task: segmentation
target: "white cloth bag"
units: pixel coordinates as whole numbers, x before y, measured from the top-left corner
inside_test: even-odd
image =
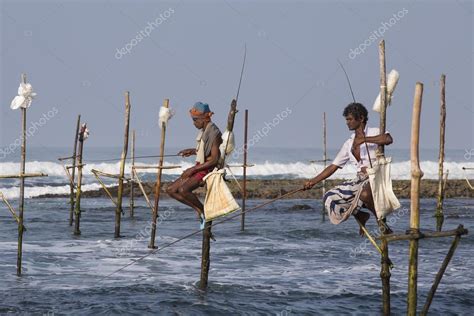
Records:
[[[215,169],[202,179],[206,182],[207,190],[204,205],[205,221],[210,221],[217,218],[231,213],[240,209],[240,207],[233,197],[224,179],[225,172],[224,168],[219,170]]]
[[[367,174],[368,174],[376,212],[379,219],[385,218],[392,212],[401,206],[393,191],[391,176],[391,157],[385,157],[377,157],[377,161],[373,166],[373,168],[367,168]]]

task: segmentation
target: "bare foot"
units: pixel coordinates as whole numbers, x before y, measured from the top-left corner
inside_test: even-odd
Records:
[[[360,211],[354,216],[359,220],[359,222],[364,228],[366,223],[370,217],[370,215],[371,214]],[[361,226],[359,230],[359,234],[362,238],[364,236],[364,232]]]
[[[393,232],[390,227],[386,224],[386,220],[385,218],[380,221],[379,221],[383,226],[381,228],[381,232],[384,234],[392,234]]]

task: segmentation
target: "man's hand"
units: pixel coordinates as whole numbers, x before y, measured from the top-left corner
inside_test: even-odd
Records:
[[[187,169],[183,172],[181,177],[184,178],[188,178],[192,176],[195,172],[195,171],[193,167]]]
[[[316,184],[314,183],[310,180],[308,181],[307,181],[304,185],[303,189],[305,190],[309,190]]]
[[[184,157],[188,157],[195,154],[195,149],[185,149],[178,152],[177,156],[178,155]]]

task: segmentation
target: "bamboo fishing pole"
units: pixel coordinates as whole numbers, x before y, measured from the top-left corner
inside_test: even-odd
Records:
[[[444,200],[443,191],[443,169],[445,153],[445,132],[446,114],[445,91],[445,81],[446,77],[443,73],[441,76],[440,83],[441,88],[440,95],[440,134],[439,138],[440,142],[439,153],[438,181],[438,192],[437,205],[435,213],[437,231],[441,231],[444,220],[443,205],[443,198]]]
[[[133,130],[132,133],[132,137],[131,162],[131,168],[130,179],[131,177],[130,186],[130,195],[129,199],[130,209],[130,217],[134,218],[134,183],[133,178],[134,180],[133,172],[135,165],[135,130]]]
[[[74,235],[80,235],[81,233],[80,228],[81,206],[82,182],[82,176],[83,165],[82,161],[83,155],[83,148],[85,139],[85,135],[87,128],[87,124],[83,124],[80,130],[79,137],[78,142],[79,140],[79,148],[77,158],[74,158],[75,161],[77,159],[78,176],[77,174],[77,184],[75,204],[75,214],[74,231]]]
[[[155,189],[155,196],[153,212],[152,217],[152,226],[150,240],[148,247],[152,249],[156,248],[155,244],[155,240],[157,225],[158,212],[160,195],[161,191],[161,181],[164,159],[163,157],[165,148],[166,126],[166,122],[163,121],[161,125],[160,153],[160,157],[158,166],[156,182]],[[169,108],[169,99],[165,99],[163,103],[163,107],[167,109]]]
[[[210,240],[212,236],[211,228],[212,226],[212,221],[205,222],[205,227],[203,231],[202,253],[201,270],[200,280],[199,287],[202,289],[206,289],[208,284],[208,278],[210,263]],[[235,116],[237,112],[237,103],[239,95],[245,66],[246,56],[246,45],[245,47],[243,60],[239,82],[237,91],[236,98],[232,100],[228,117],[227,126],[227,130],[230,133],[233,131]],[[218,169],[222,169],[225,165],[225,161],[227,149],[229,144],[230,137],[231,135],[229,134],[224,150],[223,156],[220,159],[217,166]]]
[[[75,135],[72,160],[72,168],[70,180],[70,208],[69,225],[72,226],[73,224],[74,211],[75,197],[75,175],[76,163],[77,145],[80,127],[80,124],[81,116],[79,113],[77,120],[76,130]],[[67,168],[66,170],[65,168],[66,172],[67,174]]]
[[[21,122],[22,127],[21,148],[20,179],[20,191],[19,202],[18,241],[17,264],[17,275],[21,277],[22,269],[22,252],[23,232],[24,224],[23,226],[24,216],[24,204],[25,182],[25,178],[22,176],[25,174],[26,160],[26,108],[21,107]],[[22,74],[21,79],[23,84],[26,84],[26,74]]]
[[[327,146],[326,121],[326,112],[323,112],[323,162],[324,167],[323,171],[327,166]],[[322,197],[323,199],[326,192],[326,180],[325,178],[322,182]],[[324,204],[322,206],[322,221],[325,221],[326,210]]]
[[[242,214],[241,221],[241,231],[245,231],[245,214],[247,195],[247,166],[248,144],[248,109],[245,110],[244,127],[244,148],[243,171],[243,176],[242,199],[242,206],[241,210]]]
[[[420,225],[419,207],[420,197],[420,184],[423,173],[420,168],[419,159],[419,145],[420,123],[423,89],[423,84],[417,81],[416,85],[413,108],[411,138],[411,201],[410,224],[410,233],[418,233]],[[412,316],[416,316],[417,306],[417,287],[418,265],[418,239],[412,239],[409,243],[409,267],[408,274],[407,315]]]
[[[115,215],[115,231],[114,238],[120,238],[121,221],[122,207],[123,189],[125,166],[125,161],[127,156],[128,148],[129,129],[130,117],[130,111],[131,107],[130,102],[130,93],[127,91],[125,94],[125,123],[124,142],[120,165],[120,171],[119,175],[118,184],[117,205]]]
[[[381,270],[380,275],[382,282],[382,291],[383,313],[385,315],[390,315],[391,306],[390,305],[390,279],[391,275],[390,270],[390,261],[389,257],[388,242],[382,238],[381,245]],[[379,57],[380,79],[380,100],[381,104],[380,119],[380,127],[379,134],[385,134],[386,130],[386,117],[387,95],[386,61],[385,58],[385,41],[381,40],[379,44]],[[381,234],[384,235],[386,232],[386,228],[383,224],[382,220],[378,221]],[[385,152],[383,145],[378,145],[378,155],[383,156]]]

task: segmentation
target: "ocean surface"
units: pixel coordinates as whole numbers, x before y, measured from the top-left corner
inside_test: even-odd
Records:
[[[250,178],[283,179],[306,179],[314,176],[324,168],[321,149],[250,148],[248,163],[256,165],[247,169],[247,173]],[[49,177],[39,178],[31,178],[26,181],[26,197],[36,197],[48,193],[69,194],[69,183],[62,164],[56,159],[60,157],[67,157],[72,155],[70,148],[51,148],[33,147],[27,151],[27,160],[26,171],[30,173],[46,173]],[[83,191],[95,190],[101,187],[91,172],[93,168],[107,173],[118,174],[120,165],[119,160],[121,153],[121,148],[84,148],[84,168]],[[474,150],[447,150],[444,168],[449,171],[449,179],[455,179],[474,178],[474,170],[463,170],[462,167],[474,168]],[[386,154],[392,157],[392,179],[410,179],[410,157],[409,150],[390,149]],[[424,173],[424,179],[438,179],[438,150],[420,150],[421,168]],[[165,165],[176,165],[182,167],[177,169],[165,170],[163,176],[164,181],[175,179],[187,168],[191,167],[194,163],[194,157],[185,158],[179,157],[165,157]],[[19,170],[19,152],[14,152],[8,155],[0,155],[0,174],[17,174]],[[19,194],[18,186],[19,180],[0,180],[0,191],[8,198],[17,198]],[[345,168],[337,171],[332,177],[341,179],[352,178],[357,170],[349,162]],[[229,158],[229,166],[242,164],[243,160],[242,150],[237,148]],[[140,171],[140,176],[143,181],[156,181],[156,169],[145,169]],[[158,155],[157,149],[139,148],[135,151],[137,157]],[[158,158],[136,158],[136,164],[143,166],[157,165]],[[242,174],[242,167],[232,167],[231,171],[238,179]],[[165,155],[175,154],[181,149],[175,148],[166,148]],[[335,157],[337,150],[328,150],[329,159]],[[130,175],[130,164],[126,165],[126,173]],[[115,182],[104,178],[105,184],[111,184]],[[65,165],[71,162],[65,161]]]
[[[72,229],[68,224],[68,204],[65,198],[26,200],[23,263],[23,277],[16,277],[17,225],[4,206],[0,206],[0,314],[45,315],[157,315],[379,315],[381,311],[380,257],[366,239],[358,236],[358,226],[352,218],[338,226],[322,220],[320,200],[291,200],[279,201],[246,215],[246,231],[240,232],[240,216],[217,226],[213,230],[217,240],[211,244],[211,265],[208,291],[198,290],[201,254],[201,234],[196,235],[148,257],[111,276],[106,276],[142,256],[149,254],[148,244],[151,213],[142,200],[138,200],[134,218],[130,218],[127,208],[122,221],[122,239],[114,239],[114,209],[109,200],[101,198],[83,199],[80,237],[73,236]],[[470,235],[463,237],[439,287],[430,310],[430,315],[471,315],[474,304],[474,261],[472,257],[474,242],[472,231]],[[199,228],[196,218],[191,210],[173,201],[161,200],[157,245],[161,247]],[[419,254],[419,310],[423,305],[428,291],[453,238],[421,240]],[[391,299],[393,316],[406,314],[408,242],[390,243],[390,256],[395,266],[391,272]],[[446,219],[443,229],[453,229],[462,224],[469,229],[474,225],[474,207],[471,199],[447,199],[445,206]],[[402,200],[402,208],[388,219],[394,231],[403,232],[408,228],[409,200]],[[435,221],[432,216],[435,205],[434,199],[422,199],[421,225],[423,229],[434,229]],[[376,231],[375,222],[371,218],[368,223],[369,231]],[[256,206],[264,201],[251,200],[247,207]],[[294,205],[308,205],[308,210]]]

